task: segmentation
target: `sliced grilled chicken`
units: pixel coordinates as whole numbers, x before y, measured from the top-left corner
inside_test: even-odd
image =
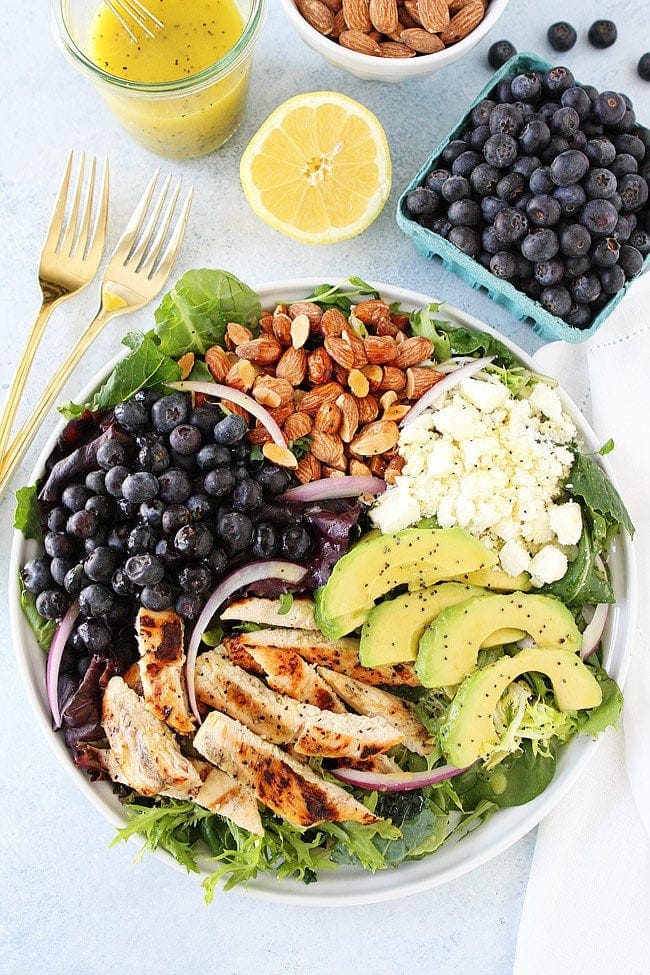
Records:
[[[130,666],[123,676],[123,678],[126,684],[141,697],[143,696],[143,690],[140,669],[140,662],[138,661]]]
[[[260,800],[275,813],[296,826],[306,827],[325,822],[353,821],[363,823],[374,823],[377,818],[341,788],[323,780],[307,766],[303,766],[277,747],[256,735],[240,723],[218,712],[212,712],[207,717],[194,739],[195,748],[210,761],[250,788]]]
[[[327,683],[317,672],[315,668],[301,657],[296,651],[289,649],[256,646],[248,650],[255,663],[259,665],[265,674],[267,684],[274,690],[301,702],[310,704],[322,710],[346,714],[346,708]]]
[[[140,672],[145,703],[152,713],[181,734],[188,735],[194,732],[196,722],[189,709],[184,679],[183,668],[185,660],[182,619],[173,611],[154,612],[143,608],[139,611],[136,621],[136,630],[140,655]]]
[[[194,795],[202,786],[201,778],[189,760],[183,756],[171,730],[150,712],[141,698],[127,686],[121,677],[113,677],[107,685],[102,702],[102,724],[114,757],[128,784],[143,796],[153,796],[171,788],[181,788]]]
[[[370,686],[352,678],[324,668],[319,668],[319,674],[346,703],[358,713],[372,717],[380,717],[388,722],[403,735],[404,743],[409,750],[421,755],[427,755],[435,748],[426,729],[413,712],[409,703],[379,688]]]
[[[311,664],[328,668],[372,685],[394,685],[421,686],[412,664],[402,663],[380,668],[365,668],[360,664],[358,655],[359,641],[350,637],[332,641],[328,640],[318,631],[302,631],[271,628],[226,638],[223,643],[232,659],[239,657],[238,663],[246,659],[241,652],[250,656],[254,647],[271,647],[294,650]]]
[[[279,611],[280,606],[278,600],[258,598],[246,598],[232,603],[221,615],[221,621],[244,621],[268,626],[272,626],[311,630],[317,629],[314,614],[314,604],[312,600],[307,598],[294,598],[291,606],[288,612],[281,615]]]
[[[354,760],[343,758],[337,760],[337,765],[343,767],[372,772],[379,774],[395,774],[402,771],[399,765],[391,758],[387,755],[383,754],[379,754],[365,759]]]
[[[292,744],[300,754],[336,757],[364,758],[385,751],[403,741],[403,736],[388,722],[381,718],[362,718],[357,715],[320,710],[312,705],[301,703],[272,691],[262,681],[235,665],[217,648],[198,657],[195,678],[196,693],[201,701],[239,721],[257,734],[276,744]]]

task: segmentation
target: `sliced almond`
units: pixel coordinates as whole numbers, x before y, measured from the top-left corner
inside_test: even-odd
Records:
[[[307,315],[303,313],[295,317],[291,323],[290,330],[291,343],[295,349],[303,348],[309,337],[311,328],[311,324]]]
[[[338,433],[344,443],[350,443],[357,431],[359,424],[359,411],[356,400],[353,395],[347,393],[343,393],[336,399],[336,404],[341,414],[341,421]]]
[[[361,399],[367,396],[370,390],[370,384],[364,373],[357,369],[352,369],[348,375],[348,385],[354,396]]]
[[[233,345],[233,347],[252,340],[253,336],[252,332],[247,328],[237,323],[228,323],[226,330],[226,335]]]
[[[368,424],[359,432],[350,445],[351,450],[363,457],[369,457],[382,454],[396,445],[399,439],[399,428],[395,422],[383,419]]]
[[[181,370],[181,381],[188,379],[194,366],[195,356],[193,352],[186,353],[178,359],[178,364]]]
[[[295,470],[298,466],[298,461],[294,454],[287,448],[275,443],[265,443],[262,448],[262,452],[266,459],[275,464],[281,467]]]
[[[258,385],[253,390],[253,397],[259,404],[269,408],[275,408],[279,407],[281,403],[281,399],[278,393],[264,385]]]

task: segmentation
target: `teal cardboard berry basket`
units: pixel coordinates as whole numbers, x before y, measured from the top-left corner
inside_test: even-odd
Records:
[[[634,278],[604,306],[588,328],[583,330],[573,327],[545,310],[539,302],[528,297],[508,282],[498,278],[478,262],[465,254],[443,237],[420,225],[409,216],[406,206],[406,196],[414,189],[422,184],[427,174],[438,165],[439,158],[449,142],[457,138],[465,127],[470,113],[483,99],[488,98],[495,87],[501,80],[529,71],[546,71],[553,65],[532,53],[524,52],[512,58],[496,72],[474,100],[447,138],[440,143],[404,191],[398,203],[397,224],[412,239],[416,249],[428,258],[440,257],[444,267],[454,272],[475,289],[485,289],[493,301],[503,306],[517,319],[531,321],[535,332],[547,340],[561,340],[575,344],[586,340],[594,335],[623,298]],[[650,265],[650,256],[647,256],[641,272],[645,273]]]

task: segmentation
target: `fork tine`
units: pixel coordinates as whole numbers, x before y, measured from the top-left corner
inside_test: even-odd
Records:
[[[138,0],[126,0],[130,6],[134,7],[140,10],[144,16],[149,17],[155,24],[161,28],[165,27],[164,23],[161,21],[148,9]]]
[[[124,266],[127,262],[142,226],[151,200],[160,171],[156,170],[137,206],[118,243],[113,256],[119,256],[124,258],[123,262]]]
[[[108,216],[109,190],[109,164],[107,158],[104,163],[102,178],[102,184],[100,192],[100,205],[96,218],[92,235],[85,260],[99,262],[103,251],[106,236]]]
[[[146,35],[152,39],[156,39],[153,33],[147,26],[142,18],[140,17],[134,4],[131,3],[130,0],[121,0],[121,5],[124,10],[146,34]]]
[[[71,255],[77,231],[78,217],[85,171],[85,152],[82,152],[79,165],[72,206],[68,218],[66,229],[62,239],[59,251],[63,256]]]
[[[106,0],[106,4],[128,34],[132,41],[132,42],[137,43],[137,38],[119,11],[111,1],[112,0]]]
[[[91,218],[94,195],[97,158],[93,156],[91,164],[81,226],[74,249],[71,253],[73,257],[79,254],[82,260],[85,254]]]
[[[163,185],[150,218],[141,236],[141,238],[129,257],[129,263],[136,269],[144,257],[155,231],[165,204],[172,178],[170,173],[166,178]]]
[[[62,229],[73,163],[74,149],[69,153],[64,173],[52,216],[45,244],[45,248],[53,251],[57,250]]]
[[[185,233],[193,198],[194,191],[192,186],[188,192],[182,209],[169,242],[164,252],[161,260],[154,274],[150,271],[148,277],[158,280],[161,288],[172,269]]]
[[[179,179],[176,185],[161,222],[154,240],[141,262],[141,271],[149,278],[152,273],[170,227],[172,219],[180,192],[181,188],[181,183]]]

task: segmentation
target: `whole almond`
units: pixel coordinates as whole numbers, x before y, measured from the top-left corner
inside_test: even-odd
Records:
[[[344,393],[336,399],[336,404],[341,414],[341,423],[338,432],[344,443],[350,443],[357,431],[359,424],[359,412],[356,399],[350,393]]]
[[[257,372],[252,363],[247,360],[239,360],[236,364],[232,366],[225,378],[225,383],[232,388],[247,392],[251,389],[257,376]]]
[[[370,0],[369,5],[369,14],[372,25],[382,34],[389,34],[396,29],[399,21],[397,0]]]
[[[321,320],[323,313],[320,307],[313,302],[306,301],[292,303],[288,308],[288,313],[291,318],[294,319],[301,315],[306,315],[312,325],[317,325]]]
[[[298,463],[295,473],[296,478],[302,483],[308,483],[312,481],[320,479],[321,475],[321,462],[310,453],[301,458]]]
[[[298,461],[294,454],[287,448],[274,443],[266,443],[262,448],[263,455],[272,463],[285,468],[296,470],[298,466]]]
[[[440,36],[442,41],[445,45],[450,45],[458,42],[467,36],[480,24],[484,17],[485,13],[485,8],[481,0],[473,0],[452,17],[448,26]]]
[[[281,345],[286,348],[292,344],[291,333],[291,328],[292,322],[288,315],[282,313],[278,313],[273,316],[272,323],[272,331],[274,336]]]
[[[307,355],[305,350],[290,347],[285,350],[277,364],[276,371],[276,377],[286,380],[294,387],[298,386],[304,381],[307,370]]]
[[[268,335],[264,335],[251,341],[247,341],[237,345],[236,350],[237,354],[242,358],[261,365],[268,365],[277,362],[282,354],[282,347],[276,339]]]
[[[246,434],[246,438],[249,443],[261,446],[272,441],[272,436],[263,424],[258,421],[255,427]]]
[[[430,33],[422,28],[410,28],[403,31],[401,35],[401,41],[408,46],[415,52],[425,54],[436,53],[444,49],[445,46],[438,36]]]
[[[416,54],[415,50],[404,44],[397,41],[388,41],[386,42],[380,43],[381,53],[381,57],[400,58],[407,58],[414,57]]]
[[[368,336],[364,341],[364,346],[369,364],[373,365],[378,364],[380,365],[392,363],[397,359],[398,353],[398,348],[394,340],[391,336]]]
[[[343,442],[338,435],[325,433],[314,429],[311,435],[311,440],[310,449],[312,454],[323,463],[337,468],[345,470],[347,465],[344,454]]]
[[[383,419],[368,424],[359,432],[350,445],[351,451],[363,457],[369,457],[382,454],[396,445],[399,439],[399,428],[395,422]]]
[[[359,414],[359,420],[360,424],[366,424],[376,419],[379,414],[379,406],[377,398],[370,393],[369,395],[357,401],[357,406]]]
[[[466,6],[474,0],[447,0],[450,13],[452,16],[457,13],[461,9]],[[482,0],[484,6],[486,6],[486,0]]]
[[[328,402],[335,402],[339,395],[344,392],[342,386],[336,382],[330,382],[323,385],[316,387],[310,391],[301,399],[300,406],[300,410],[309,414],[315,415],[322,404]]]
[[[354,315],[362,322],[366,325],[375,325],[383,319],[390,319],[390,306],[380,299],[371,299],[358,303],[353,309]]]
[[[337,308],[327,308],[323,314],[319,324],[319,331],[323,337],[332,336],[341,336],[344,330],[348,327],[348,323],[344,314]]]
[[[383,372],[382,380],[379,388],[384,391],[387,390],[394,390],[398,392],[405,389],[407,382],[406,373],[402,370],[395,366],[385,366]]]
[[[294,401],[294,390],[291,383],[286,379],[266,374],[262,374],[255,380],[255,388],[262,386],[272,390],[278,395],[280,404],[285,405]]]
[[[334,15],[334,23],[330,38],[338,40],[340,37],[341,33],[347,29],[343,9],[341,9]]]
[[[381,56],[381,50],[378,43],[367,34],[355,29],[349,29],[341,33],[339,40],[340,45],[347,49],[371,56]]]
[[[370,390],[369,382],[365,375],[359,369],[352,369],[348,376],[348,385],[353,395],[359,399],[362,399],[368,395]]]
[[[345,369],[348,370],[352,368],[354,363],[354,354],[350,344],[340,337],[331,336],[324,339],[324,345],[325,349],[333,361]]]
[[[311,417],[306,413],[299,411],[288,418],[283,427],[283,432],[289,441],[293,441],[310,434],[313,424]]]
[[[213,346],[206,351],[205,356],[205,360],[207,367],[215,381],[220,383],[224,381],[231,367],[225,350],[219,346]]]
[[[417,365],[429,358],[433,350],[433,344],[430,340],[423,336],[414,336],[403,341],[398,345],[398,353],[395,365],[400,368],[405,369],[411,366]]]
[[[326,36],[332,33],[334,19],[334,15],[327,5],[320,0],[296,0],[298,10],[307,22],[320,33]]]
[[[413,21],[417,25],[422,26],[422,22],[419,11],[418,0],[405,0],[404,7],[406,13]]]
[[[309,337],[311,329],[311,324],[307,314],[300,314],[294,318],[291,323],[290,330],[291,343],[295,349],[303,348]]]
[[[396,338],[399,332],[398,328],[390,319],[386,318],[379,321],[375,326],[375,331],[378,336],[388,336]]]
[[[226,330],[226,335],[234,347],[243,343],[250,342],[253,338],[253,333],[247,328],[237,323],[228,323]]]
[[[352,349],[354,358],[353,361],[353,368],[360,369],[367,365],[368,361],[363,341],[356,333],[348,323],[343,333],[343,338],[348,342]]]
[[[349,29],[357,30],[363,32],[369,32],[372,28],[369,11],[370,0],[343,0],[342,6],[345,22]]]
[[[445,30],[450,22],[450,15],[447,0],[418,0],[417,5],[419,14],[419,18],[424,28],[431,33],[438,33]]]
[[[443,374],[436,372],[433,368],[413,367],[406,370],[406,394],[409,400],[417,400],[430,388],[443,378]]]
[[[322,465],[322,478],[339,478],[345,476],[345,469],[338,469],[326,465]]]
[[[314,420],[313,429],[324,433],[337,434],[341,425],[342,417],[341,411],[335,403],[328,402],[321,405],[318,410]]]
[[[342,0],[322,0],[329,8],[332,12],[336,13],[342,9]]]
[[[307,369],[310,382],[316,386],[320,386],[329,382],[333,373],[333,362],[324,348],[317,348],[307,356]]]
[[[278,425],[278,426],[282,427],[287,420],[295,413],[295,404],[293,403],[282,404],[277,407],[269,407],[269,413]]]
[[[273,334],[273,326],[274,314],[263,314],[259,321],[260,331],[269,334]]]

